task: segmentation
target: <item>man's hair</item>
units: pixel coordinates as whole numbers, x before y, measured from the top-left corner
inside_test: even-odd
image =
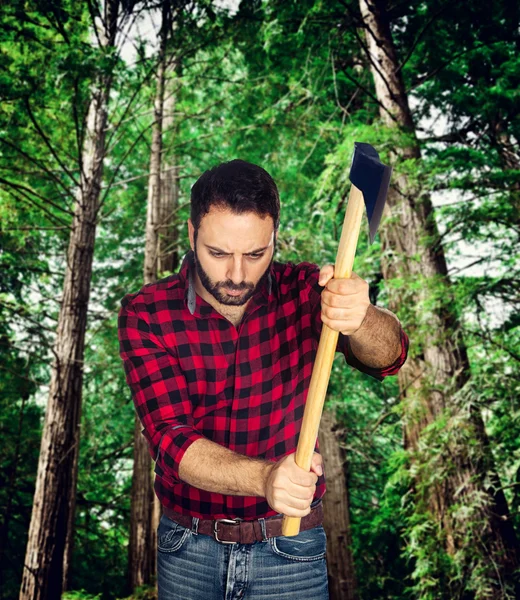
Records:
[[[191,220],[196,232],[199,227],[202,219],[210,210],[211,206],[230,209],[236,214],[252,212],[263,218],[268,215],[272,217],[275,231],[277,231],[279,224],[280,202],[277,187],[273,179],[263,168],[243,160],[236,159],[228,162],[222,163],[203,173],[192,187],[191,192]]]

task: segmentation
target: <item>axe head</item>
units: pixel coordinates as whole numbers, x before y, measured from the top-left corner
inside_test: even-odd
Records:
[[[369,144],[365,143],[355,142],[355,147],[349,177],[350,181],[362,192],[367,212],[369,227],[369,236],[370,244],[372,244],[378,228],[386,200],[392,169],[392,168],[382,163],[376,150]]]

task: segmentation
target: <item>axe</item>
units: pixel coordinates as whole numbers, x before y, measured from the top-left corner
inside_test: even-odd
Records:
[[[352,270],[364,207],[366,207],[369,225],[369,239],[372,244],[379,225],[386,199],[392,168],[381,163],[378,153],[370,144],[356,142],[349,177],[352,184],[350,191],[334,269],[334,278],[350,278]],[[327,389],[339,334],[323,323],[316,358],[312,372],[295,459],[296,464],[309,472],[311,464]],[[301,517],[289,517],[284,515],[282,525],[282,535],[287,536],[294,536],[299,533]]]

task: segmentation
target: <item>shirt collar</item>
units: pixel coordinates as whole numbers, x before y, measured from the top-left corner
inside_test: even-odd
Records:
[[[184,295],[185,303],[190,313],[194,315],[197,308],[197,297],[202,305],[199,314],[203,317],[214,309],[210,307],[211,310],[204,310],[210,305],[197,295],[195,289],[195,275],[194,252],[191,250],[185,254],[179,271],[179,275],[184,291]],[[264,304],[268,304],[269,300],[273,298],[278,298],[278,288],[272,263],[267,278],[265,282],[253,296],[248,307],[249,312],[251,305],[255,306]]]

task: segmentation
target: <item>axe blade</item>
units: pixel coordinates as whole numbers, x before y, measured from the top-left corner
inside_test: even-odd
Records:
[[[369,143],[354,142],[354,152],[349,177],[350,181],[362,192],[366,208],[369,225],[369,236],[370,244],[373,243],[381,218],[386,200],[392,171],[391,167],[383,164],[380,160],[379,155],[375,149]]]

